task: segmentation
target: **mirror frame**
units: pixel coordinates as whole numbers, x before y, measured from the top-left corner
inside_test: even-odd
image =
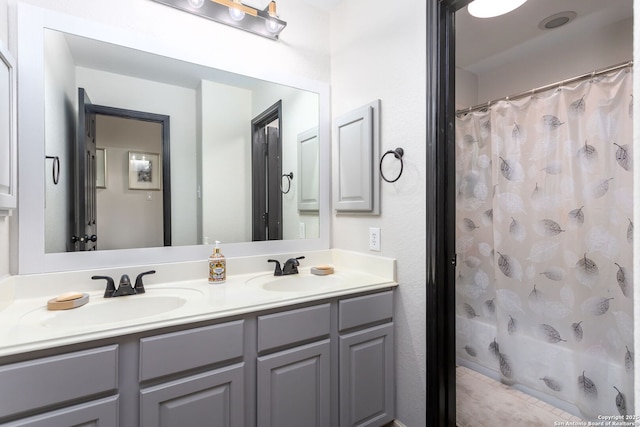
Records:
[[[226,257],[234,257],[299,252],[328,249],[330,244],[330,84],[263,67],[231,66],[218,64],[216,58],[203,58],[202,52],[211,50],[211,40],[201,41],[195,40],[187,45],[175,45],[161,44],[155,39],[136,33],[19,2],[17,12],[18,92],[18,147],[19,173],[17,243],[13,248],[12,269],[14,274],[26,274],[106,268],[120,266],[147,265],[178,262],[207,260],[213,245],[199,245],[83,252],[45,253],[45,143],[44,62],[44,29],[50,29],[65,32],[155,54],[247,76],[316,93],[319,97],[320,185],[319,238],[311,239],[232,243],[222,244]]]

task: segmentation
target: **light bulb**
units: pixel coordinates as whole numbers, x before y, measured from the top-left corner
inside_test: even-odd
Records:
[[[468,10],[471,15],[478,18],[489,18],[502,15],[512,11],[519,7],[527,1],[525,0],[475,0],[468,5]]]
[[[277,33],[284,27],[276,21],[272,19],[267,19],[265,22],[266,29],[271,33]]]
[[[245,16],[245,12],[239,9],[233,7],[229,7],[229,14],[231,18],[235,21],[239,21],[243,20]]]
[[[201,8],[204,4],[205,0],[188,0],[188,3],[191,7],[196,8]]]

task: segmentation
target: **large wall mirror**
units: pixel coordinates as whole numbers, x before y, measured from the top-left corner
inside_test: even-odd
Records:
[[[320,249],[329,248],[328,166],[328,84],[258,69],[247,73],[245,64],[238,64],[239,74],[228,59],[220,63],[192,60],[211,45],[195,41],[179,48],[165,46],[141,36],[21,3],[18,10],[19,93],[20,173],[18,273],[28,273],[205,259],[214,240],[223,241],[227,257]],[[317,129],[317,164],[299,166],[299,137]],[[272,157],[257,177],[255,147],[274,135],[277,140],[268,151]],[[297,192],[305,182],[304,192],[318,195],[318,209],[300,209]],[[280,116],[257,131],[251,123],[277,104]],[[269,217],[274,227],[256,239],[256,218]],[[254,213],[263,198],[280,207],[277,212]],[[78,152],[78,140],[87,139]],[[78,207],[78,193],[85,195]]]

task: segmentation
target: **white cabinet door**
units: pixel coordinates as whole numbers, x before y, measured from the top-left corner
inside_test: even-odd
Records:
[[[378,165],[379,151],[379,114],[380,100],[371,103],[334,119],[335,156],[333,160],[334,170],[334,209],[339,212],[351,212],[379,214],[379,172]]]
[[[10,52],[0,45],[0,216],[9,215],[12,209],[16,208],[17,176],[17,145],[16,97],[16,85],[15,62]]]

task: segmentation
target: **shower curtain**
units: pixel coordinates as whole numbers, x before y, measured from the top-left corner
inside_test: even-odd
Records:
[[[497,371],[504,383],[518,383],[576,405],[585,418],[597,420],[599,416],[633,414],[633,367],[632,138],[632,72],[623,70],[519,100],[500,101],[486,111],[470,113],[456,119],[456,178],[457,182],[456,249],[458,256],[456,287],[457,357],[462,364],[466,360]]]

